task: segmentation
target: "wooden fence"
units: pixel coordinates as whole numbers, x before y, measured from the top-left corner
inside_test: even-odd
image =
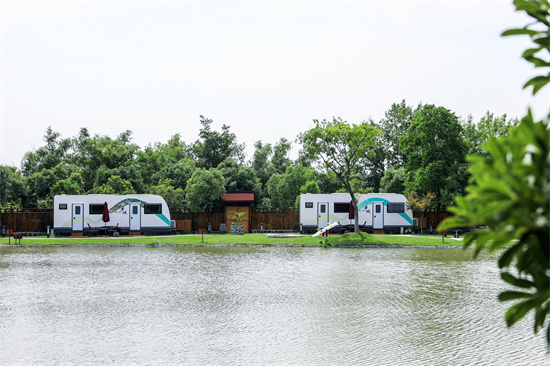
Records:
[[[3,226],[16,232],[46,232],[48,224],[53,230],[53,209],[18,209],[13,208],[9,209],[0,209],[0,228]],[[249,225],[250,230],[273,230],[286,230],[299,231],[300,224],[299,209],[294,207],[284,208],[272,208],[256,207],[251,210]],[[191,231],[198,231],[199,229],[208,227],[208,212],[194,213],[179,210],[171,210],[171,220],[191,220]],[[447,212],[425,212],[423,222],[423,227],[428,230],[431,225],[434,231],[441,221],[452,214]],[[218,231],[221,224],[226,222],[223,211],[217,211],[211,213],[212,231]],[[420,228],[420,213],[414,213],[413,217],[417,219]]]
[[[191,220],[191,231],[197,231],[200,229],[208,229],[208,212],[198,213],[193,213],[181,210],[171,210],[170,214],[172,220]],[[212,231],[218,231],[221,223],[225,223],[225,217],[224,212],[212,212],[211,217]]]
[[[250,221],[250,230],[274,230],[284,230],[299,231],[300,227],[300,219],[299,208],[292,207],[286,208],[267,208],[260,207],[252,209]]]
[[[424,229],[429,229],[430,225],[432,228],[432,230],[436,230],[438,225],[442,221],[446,218],[454,214],[447,212],[425,212],[423,219],[422,226],[421,225],[421,213],[413,212],[413,218],[418,219],[418,227],[421,227]]]
[[[4,226],[8,229],[11,229],[15,232],[38,232],[45,233],[48,225],[53,231],[53,209],[36,209],[38,208],[26,209],[10,208],[8,209],[0,209],[0,228]]]
[[[299,209],[294,207],[284,208],[268,208],[262,207],[260,208],[252,208],[249,221],[249,230],[264,230],[288,230],[299,231]],[[192,231],[197,231],[202,228],[207,228],[208,224],[208,213],[193,213],[180,210],[171,210],[171,220],[190,220]],[[211,213],[212,231],[218,231],[221,224],[226,222],[223,211],[216,211]]]

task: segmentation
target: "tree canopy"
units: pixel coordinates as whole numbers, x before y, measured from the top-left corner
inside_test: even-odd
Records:
[[[133,142],[132,131],[123,131],[114,138],[90,133],[87,128],[81,128],[76,136],[66,138],[49,127],[45,130],[44,145],[25,154],[20,167],[1,166],[0,185],[3,189],[0,206],[33,207],[51,207],[54,195],[63,192],[79,192],[83,194],[98,192],[111,192],[162,193],[171,207],[188,209],[192,206],[178,188],[184,192],[195,170],[215,168],[222,174],[224,189],[254,191],[256,206],[287,207],[296,205],[296,198],[307,181],[316,183],[321,193],[347,192],[346,183],[338,176],[345,164],[333,170],[327,167],[323,159],[336,152],[351,153],[354,149],[361,152],[353,156],[353,168],[346,172],[353,193],[386,191],[405,193],[412,189],[420,191],[434,188],[423,183],[432,183],[426,166],[409,163],[408,151],[399,139],[413,134],[412,122],[423,109],[423,105],[413,108],[404,101],[393,104],[380,121],[369,119],[356,125],[350,125],[341,119],[315,122],[325,142],[309,142],[305,145],[298,144],[297,156],[294,161],[290,156],[292,143],[284,137],[273,143],[255,141],[253,154],[247,160],[244,155],[244,146],[226,124],[216,131],[213,120],[200,116],[201,131],[194,141],[185,142],[179,133],[174,134],[165,142],[153,142],[142,148]],[[461,122],[450,112],[455,123],[468,152],[484,153],[482,146],[492,136],[506,135],[516,121],[505,116],[497,116],[489,112],[476,122],[471,116]],[[443,182],[440,201],[442,210],[458,195],[463,195],[469,177],[468,164],[459,153],[453,158],[438,150],[427,161],[436,166],[450,167]],[[357,143],[363,132],[356,133],[355,128],[360,128],[370,132],[380,130],[368,138],[365,143]],[[109,179],[116,176],[124,182],[124,188],[113,181],[109,184]],[[317,147],[331,145],[334,149],[315,151]],[[298,143],[301,135],[312,137],[314,132],[308,131],[298,135]],[[421,149],[425,154],[434,148],[429,147]],[[331,164],[342,161],[337,159],[330,157]],[[413,155],[421,150],[412,148]]]
[[[207,208],[212,207],[225,193],[224,180],[220,171],[214,168],[208,169],[196,169],[188,182],[185,191],[185,197],[188,207],[195,212],[204,212]]]
[[[407,156],[407,162],[405,166],[408,172],[407,180],[405,184],[408,190],[413,190],[421,194],[425,194],[429,191],[435,193],[439,206],[444,192],[450,189],[448,182],[448,178],[459,166],[465,162],[466,148],[462,135],[462,128],[457,117],[448,109],[431,105],[426,105],[417,110],[409,128],[406,134],[400,137],[399,147]]]
[[[221,132],[212,130],[211,125],[213,121],[201,115],[200,120],[202,127],[199,133],[199,139],[195,142],[192,150],[199,168],[214,168],[227,159],[231,158],[242,161],[244,145],[237,143],[237,139],[235,134],[230,132],[230,127],[224,124],[221,128]]]

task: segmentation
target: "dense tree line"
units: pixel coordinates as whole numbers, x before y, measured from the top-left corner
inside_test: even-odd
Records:
[[[135,193],[151,193],[163,195],[170,207],[202,210],[219,204],[219,197],[226,191],[254,191],[257,206],[284,207],[295,206],[300,193],[327,193],[352,191],[356,193],[381,192],[407,193],[412,190],[421,194],[432,191],[441,210],[451,203],[455,196],[464,194],[469,176],[466,158],[468,154],[485,155],[482,145],[491,138],[506,135],[510,126],[518,124],[516,120],[487,112],[478,122],[470,116],[462,120],[447,108],[430,105],[410,106],[404,101],[392,105],[380,121],[367,120],[355,126],[337,117],[330,121],[316,121],[317,125],[333,128],[317,131],[311,130],[298,133],[297,142],[301,148],[295,161],[288,157],[293,143],[284,138],[273,144],[256,141],[254,153],[248,159],[244,153],[244,145],[225,123],[218,132],[212,128],[213,121],[200,115],[201,128],[197,140],[187,145],[177,133],[165,143],[154,143],[142,148],[132,142],[132,131],[123,131],[115,139],[97,134],[92,136],[86,128],[82,128],[76,137],[64,138],[50,127],[46,130],[43,146],[25,154],[19,167],[0,165],[0,207],[52,207],[53,195],[100,193],[114,194]],[[335,158],[315,150],[306,137],[316,136],[341,139],[334,147],[336,153],[349,152],[350,148],[356,151],[354,167],[347,167],[343,181],[344,170],[329,169],[324,160]],[[363,142],[354,138],[358,131],[369,131]]]

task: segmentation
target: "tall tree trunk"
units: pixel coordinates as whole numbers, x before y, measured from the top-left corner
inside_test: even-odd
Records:
[[[359,217],[357,201],[356,200],[354,196],[353,200],[353,204],[355,209],[354,226],[354,232],[358,233],[360,231],[359,227],[359,223],[358,221]]]
[[[351,187],[351,185],[349,181],[347,181],[346,184],[346,188],[348,191],[351,197],[352,202],[354,207],[354,232],[359,232],[359,226],[358,219],[359,217],[358,212],[357,201],[353,191]]]

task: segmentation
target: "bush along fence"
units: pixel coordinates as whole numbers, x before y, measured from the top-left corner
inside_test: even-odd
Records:
[[[31,208],[27,209],[15,208],[0,209],[0,228],[5,227],[16,232],[46,234],[48,225],[53,231],[53,209],[43,209]],[[249,231],[259,232],[264,231],[289,231],[298,232],[300,228],[299,209],[294,207],[280,208],[257,207],[251,209],[249,221]],[[207,229],[209,212],[194,213],[183,210],[171,210],[171,219],[178,223],[177,231],[182,232],[197,232],[201,229]],[[425,212],[422,227],[428,230],[431,226],[434,231],[441,221],[452,214],[445,212]],[[218,232],[221,225],[227,222],[223,208],[211,211],[211,228],[212,232]],[[420,228],[420,213],[414,213],[414,218],[418,219],[418,225]]]

